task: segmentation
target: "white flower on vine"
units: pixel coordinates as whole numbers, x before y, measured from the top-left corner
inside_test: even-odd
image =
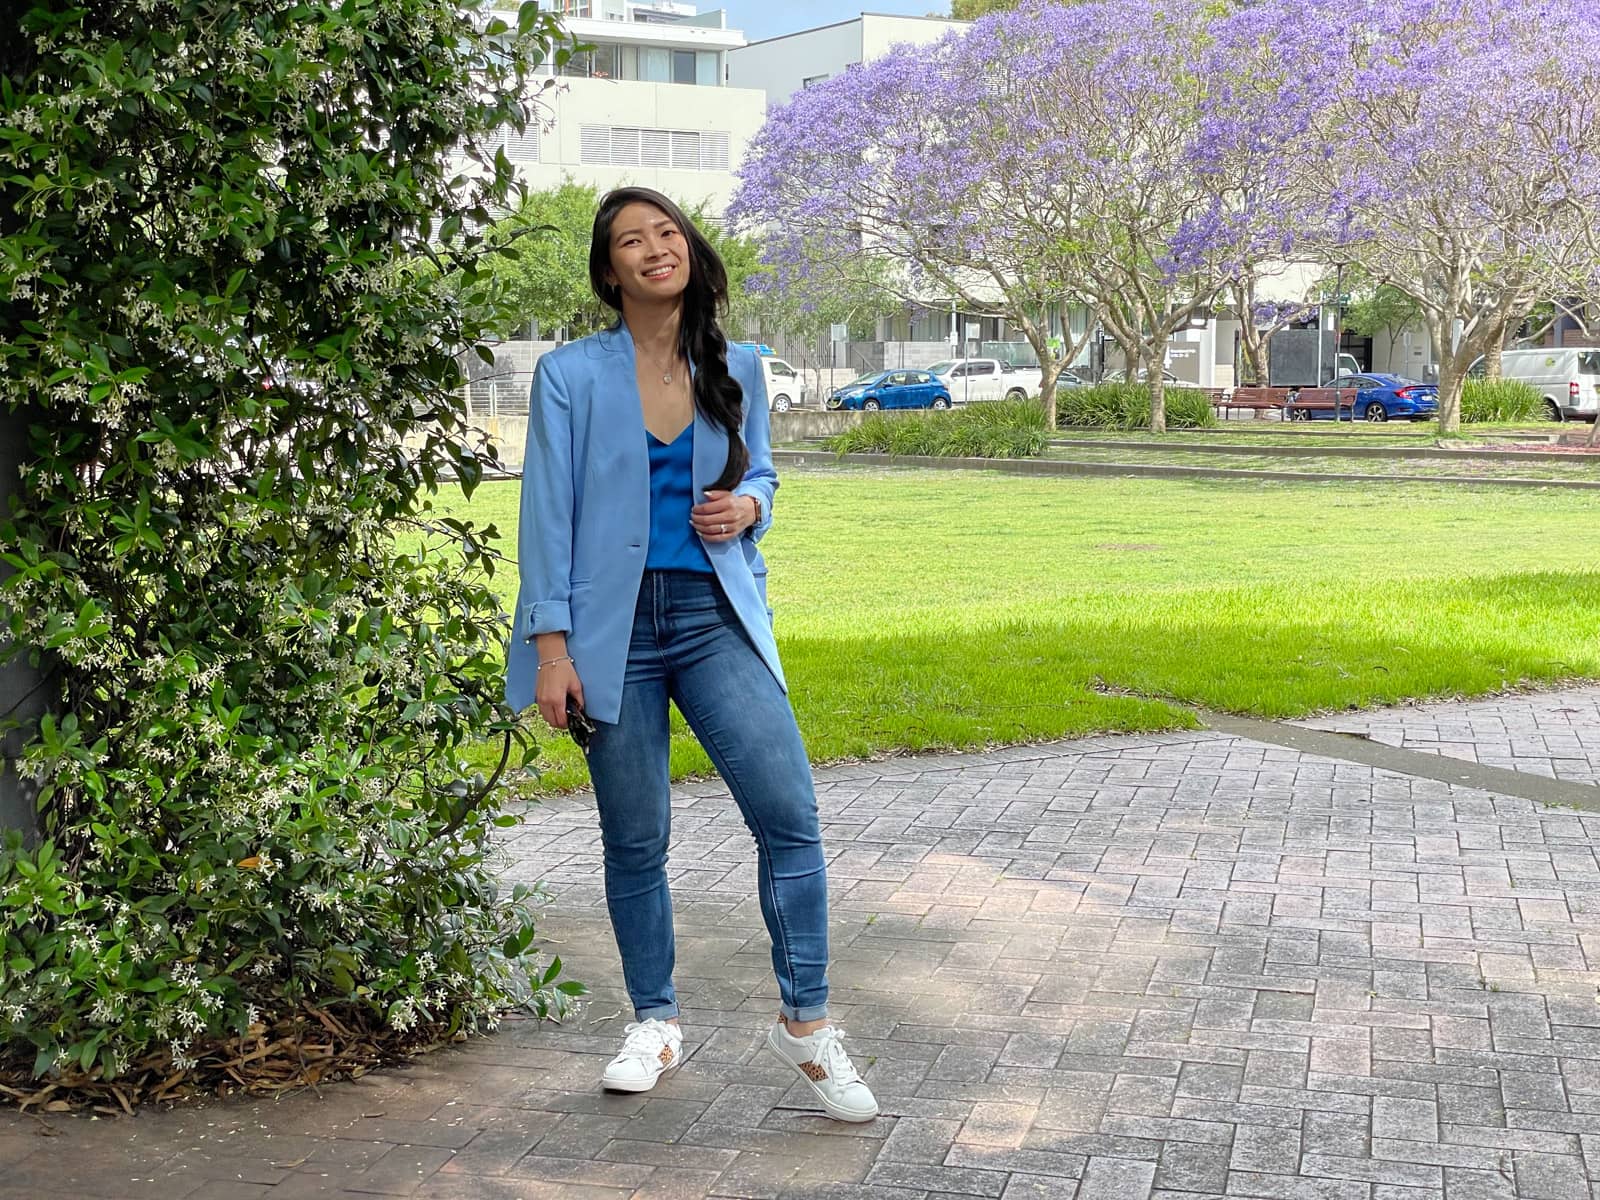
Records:
[[[416,1023],[416,1015],[411,1001],[407,1000],[398,1004],[390,1013],[389,1022],[394,1029],[400,1032],[405,1032],[413,1028]]]

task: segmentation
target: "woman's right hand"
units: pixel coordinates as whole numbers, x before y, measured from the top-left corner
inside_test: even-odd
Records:
[[[539,668],[536,689],[536,701],[542,717],[553,728],[565,731],[568,723],[567,712],[569,696],[582,708],[584,703],[582,684],[572,663],[564,661]]]

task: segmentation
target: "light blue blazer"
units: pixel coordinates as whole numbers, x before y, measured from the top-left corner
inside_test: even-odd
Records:
[[[562,630],[583,688],[587,713],[609,724],[619,719],[626,660],[649,542],[650,494],[648,451],[631,336],[620,321],[617,327],[566,345],[539,358],[532,384],[518,535],[520,587],[508,657],[507,700],[518,712],[534,702],[538,657],[535,636]],[[743,435],[750,466],[735,491],[760,501],[761,521],[736,540],[702,543],[739,620],[780,686],[785,686],[766,598],[766,566],[756,544],[770,526],[777,480],[771,457],[765,380],[754,351],[730,345],[727,365],[745,395]],[[693,422],[693,478],[697,505],[724,470],[728,436],[696,412]]]

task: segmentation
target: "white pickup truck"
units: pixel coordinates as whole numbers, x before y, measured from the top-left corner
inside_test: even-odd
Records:
[[[926,368],[947,386],[955,404],[1006,399],[1022,399],[1039,393],[1042,377],[1039,368],[1017,367],[994,358],[968,358],[942,361]]]

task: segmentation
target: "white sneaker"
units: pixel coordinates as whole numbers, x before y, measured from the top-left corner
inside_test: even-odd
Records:
[[[625,1027],[626,1037],[621,1051],[605,1068],[602,1074],[602,1087],[608,1090],[627,1092],[650,1091],[664,1072],[679,1065],[682,1058],[682,1032],[677,1024],[654,1019],[630,1024]]]
[[[843,1046],[844,1031],[836,1026],[825,1026],[804,1037],[792,1037],[781,1020],[769,1032],[766,1045],[784,1062],[809,1084],[829,1116],[839,1121],[856,1123],[869,1122],[878,1115],[879,1109],[873,1093],[861,1079]]]

